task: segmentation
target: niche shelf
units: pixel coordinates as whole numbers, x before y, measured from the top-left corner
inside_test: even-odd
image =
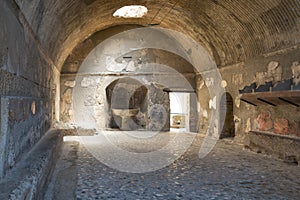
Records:
[[[290,91],[279,91],[261,92],[243,93],[241,97],[241,101],[245,102],[254,106],[263,105],[270,105],[274,106],[281,105],[292,105],[298,107],[300,107],[300,93],[299,89],[298,91],[288,90]]]

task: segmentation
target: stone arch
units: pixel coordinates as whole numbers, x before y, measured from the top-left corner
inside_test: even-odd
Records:
[[[108,128],[119,128],[125,130],[132,130],[142,128],[144,128],[145,125],[143,116],[147,109],[147,96],[148,90],[146,86],[137,80],[132,78],[125,77],[123,78],[117,79],[110,83],[106,88],[106,98],[108,106]]]
[[[234,137],[235,135],[235,128],[234,119],[233,108],[234,102],[232,97],[230,93],[227,92],[222,95],[220,103],[220,119],[224,119],[223,125],[221,120],[220,123],[222,124],[220,124],[222,128],[220,134],[220,138]],[[224,116],[225,114],[225,118]]]

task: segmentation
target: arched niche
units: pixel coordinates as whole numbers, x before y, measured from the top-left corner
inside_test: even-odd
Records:
[[[235,128],[233,110],[233,99],[229,92],[227,92],[223,94],[221,98],[222,98],[220,102],[220,119],[224,119],[224,123],[220,122],[221,124],[222,130],[220,136],[221,140],[223,138],[234,137],[235,135]]]
[[[108,106],[108,117],[109,119],[108,128],[118,128],[122,130],[129,130],[144,129],[146,125],[145,120],[145,114],[147,110],[147,97],[148,91],[147,87],[137,80],[132,78],[127,77],[125,78],[121,78],[115,80],[106,87],[106,95]]]

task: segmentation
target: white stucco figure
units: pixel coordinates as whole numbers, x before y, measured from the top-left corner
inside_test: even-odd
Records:
[[[298,85],[300,82],[300,65],[298,61],[294,61],[296,62],[293,62],[291,68],[292,72],[292,76],[294,85]]]

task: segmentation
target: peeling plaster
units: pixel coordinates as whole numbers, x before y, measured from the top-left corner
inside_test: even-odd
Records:
[[[213,109],[211,108],[216,109],[217,105],[216,104],[216,95],[214,98],[209,100],[209,108],[211,109]]]
[[[262,110],[256,119],[255,118],[256,125],[256,129],[260,130],[261,131],[267,131],[273,128],[273,123],[271,118],[271,114],[270,111],[264,110],[263,111]]]
[[[151,81],[147,80],[147,78],[143,77],[142,79],[142,83],[145,85],[151,85]]]
[[[227,85],[227,81],[223,80],[222,79],[221,86],[221,87],[226,88],[228,84]]]
[[[206,86],[209,87],[214,85],[214,78],[206,78],[205,81]]]
[[[256,72],[255,77],[255,81],[257,85],[258,88],[260,85],[264,85],[266,82],[267,73],[265,72]]]
[[[294,61],[296,62],[293,62],[291,67],[293,80],[294,85],[298,85],[300,82],[300,65],[298,61]]]
[[[218,119],[215,119],[214,123],[213,136],[213,137],[218,138],[219,138],[219,123]]]
[[[71,88],[75,87],[76,82],[74,81],[65,81],[64,85],[67,87],[70,87]]]
[[[95,106],[97,101],[96,100],[94,97],[89,95],[84,102],[84,105],[87,106]]]
[[[241,119],[242,118],[240,118],[236,115],[234,115],[234,122],[236,123],[240,123]]]
[[[233,74],[232,77],[232,83],[235,85],[239,86],[243,84],[244,82],[243,78],[243,74]]]
[[[267,82],[272,82],[274,85],[279,82],[282,81],[282,68],[279,63],[280,62],[274,61],[270,61],[267,67],[267,72],[256,72],[255,78],[255,82],[256,82],[258,88],[260,85],[264,85]]]
[[[241,120],[241,118],[240,118],[236,115],[234,115],[235,131],[236,129],[237,131],[240,124]]]
[[[110,56],[107,56],[106,59],[106,68],[108,71],[115,72],[120,72],[124,70],[125,70],[126,66],[126,64],[124,60],[122,63],[120,63],[116,62],[114,58]]]
[[[202,80],[200,81],[199,82],[199,89],[202,89],[205,84],[206,83]]]
[[[268,64],[267,69],[267,81],[272,81],[274,83],[280,82],[282,79],[282,67],[278,64],[280,63],[276,61],[272,61]]]
[[[88,77],[84,77],[82,81],[81,82],[81,87],[85,88],[90,87],[96,86],[96,81],[93,79]]]
[[[251,131],[251,120],[252,119],[248,118],[246,123],[246,127],[245,132],[247,133]]]
[[[63,94],[61,104],[62,115],[61,116],[62,121],[67,121],[71,119],[72,119],[73,114],[72,109],[72,89],[68,88]]]
[[[235,104],[238,109],[240,106],[241,100],[240,99],[240,95],[236,96],[235,100]]]
[[[98,96],[96,96],[96,98],[98,105],[103,105],[106,99],[102,96],[100,95]]]
[[[202,115],[203,117],[207,119],[208,117],[208,113],[206,109],[204,109]]]
[[[134,61],[129,61],[129,63],[127,65],[125,70],[129,72],[133,72],[137,70],[136,69]]]

